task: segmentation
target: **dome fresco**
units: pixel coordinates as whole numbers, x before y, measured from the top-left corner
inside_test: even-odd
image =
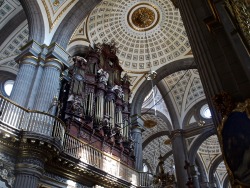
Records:
[[[91,43],[116,41],[118,49],[118,56],[120,60],[120,63],[126,71],[139,72],[149,71],[150,67],[158,68],[165,64],[183,56],[190,51],[190,47],[182,21],[178,10],[173,5],[171,1],[152,0],[150,1],[118,0],[108,1],[106,0],[101,3],[93,10],[88,19],[89,39]]]

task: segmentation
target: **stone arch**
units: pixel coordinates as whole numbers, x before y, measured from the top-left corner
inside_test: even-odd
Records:
[[[157,113],[157,117],[161,118],[167,125],[168,130],[171,131],[172,129],[171,123],[170,122],[168,118],[161,112],[157,110],[156,113]],[[141,113],[143,117],[143,114],[155,114],[155,111],[152,109],[148,109],[144,108],[145,109],[142,109]]]
[[[20,0],[20,2],[26,14],[27,20],[28,20],[29,32],[29,40],[33,40],[41,44],[43,44],[45,36],[45,27],[43,18],[41,10],[37,1],[24,0]]]
[[[75,45],[69,48],[67,51],[70,55],[71,56],[79,55],[83,57],[88,53],[89,49],[89,47],[84,45],[80,45],[78,44],[76,45]]]
[[[195,164],[198,168],[198,170],[200,174],[199,178],[200,182],[204,184],[208,182],[208,179],[206,171],[201,159],[200,156],[196,155],[195,162]]]
[[[199,112],[196,111],[199,110],[201,106],[207,103],[206,99],[202,99],[202,100],[193,105],[187,113],[186,113],[182,123],[183,130],[184,129],[187,127],[185,126],[189,124],[189,121],[193,114],[196,120],[197,119],[202,119],[200,118],[199,117]]]
[[[26,16],[24,10],[19,11],[5,26],[4,24],[4,26],[0,31],[0,45],[4,42],[15,29],[22,23],[26,20]]]
[[[65,17],[60,24],[52,39],[51,43],[52,43],[56,42],[58,45],[65,49],[67,49],[66,48],[71,37],[73,33],[82,20],[87,17],[87,16],[100,1],[101,3],[101,0],[86,0],[82,1],[78,1]]]
[[[157,138],[165,135],[169,135],[169,131],[162,131],[157,133],[156,133],[147,138],[142,144],[142,149],[143,149],[153,140]]]
[[[157,70],[157,75],[156,79],[153,80],[153,85],[155,85],[159,83],[162,79],[171,74],[178,71],[196,68],[193,58],[189,58],[185,59],[179,60],[169,63]],[[141,114],[141,109],[144,99],[149,92],[152,87],[152,85],[147,83],[149,82],[145,80],[140,86],[136,92],[134,97],[132,101],[131,108],[131,114],[134,115],[136,114],[139,115]],[[173,125],[175,123],[170,113],[171,120],[173,121]]]
[[[157,84],[158,89],[163,97],[164,102],[166,105],[168,109],[175,109],[174,106],[174,105],[169,95],[165,95],[166,89],[166,87],[163,81],[159,81]],[[171,116],[172,126],[173,128],[178,129],[177,124],[179,127],[179,120],[178,122],[177,112],[173,110],[169,110],[170,118]]]
[[[209,129],[197,137],[196,139],[190,148],[189,152],[188,153],[188,158],[191,164],[194,164],[195,163],[195,159],[196,157],[197,151],[202,143],[209,137],[215,134],[216,132],[215,128],[214,127],[210,127],[210,129]]]
[[[211,166],[208,174],[209,180],[210,183],[215,182],[217,183],[214,178],[214,174],[218,166],[223,160],[223,159],[222,155],[219,155],[214,161]]]

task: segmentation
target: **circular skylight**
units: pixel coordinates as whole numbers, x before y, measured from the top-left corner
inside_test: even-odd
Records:
[[[200,110],[200,113],[202,117],[207,119],[211,118],[211,112],[207,104],[206,104],[202,106]]]
[[[7,95],[10,96],[14,83],[14,80],[7,80],[6,82],[5,80],[4,86],[4,90]]]

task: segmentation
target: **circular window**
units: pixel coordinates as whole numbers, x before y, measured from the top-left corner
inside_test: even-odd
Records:
[[[10,96],[14,83],[14,80],[7,80],[6,82],[5,80],[4,86],[4,90],[7,95]]]
[[[207,104],[206,104],[202,106],[200,110],[200,115],[204,118],[208,119],[211,118],[211,112]]]

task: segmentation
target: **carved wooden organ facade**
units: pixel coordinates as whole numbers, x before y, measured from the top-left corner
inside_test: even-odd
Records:
[[[59,115],[66,123],[68,131],[70,134],[79,138],[103,151],[108,151],[108,152],[118,156],[127,155],[126,161],[128,165],[133,166],[133,144],[130,133],[130,122],[129,99],[131,92],[129,88],[130,86],[129,78],[126,73],[122,78],[121,74],[123,70],[119,64],[119,60],[116,54],[116,47],[112,44],[98,44],[91,48],[85,58],[78,56],[73,57],[73,65],[69,70],[67,75],[63,81],[60,96]]]

